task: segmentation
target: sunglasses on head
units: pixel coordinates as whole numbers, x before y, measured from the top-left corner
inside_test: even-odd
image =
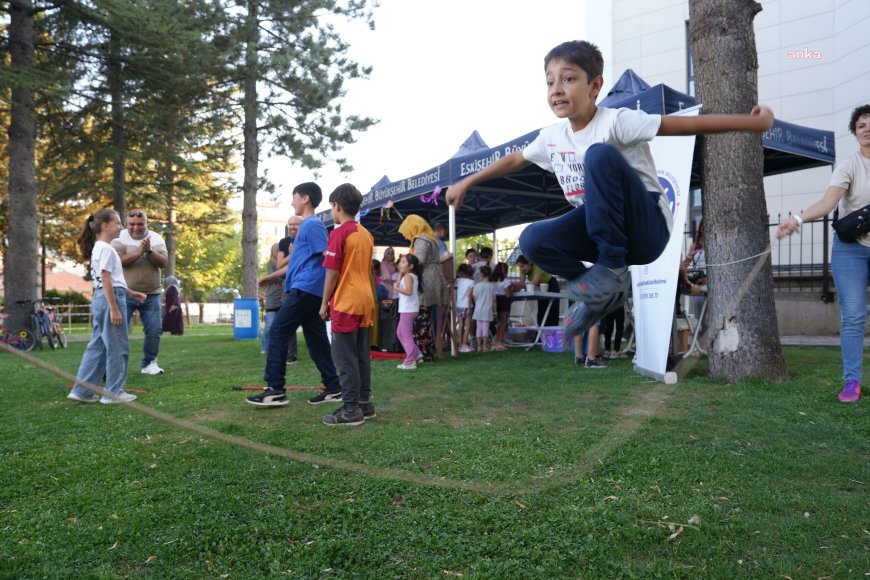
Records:
[[[129,218],[145,218],[145,216],[144,212],[129,212],[128,215]]]

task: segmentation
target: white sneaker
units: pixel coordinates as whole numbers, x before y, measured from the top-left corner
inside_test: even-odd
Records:
[[[100,397],[94,396],[96,395],[86,396],[80,395],[74,392],[70,392],[66,399],[82,403],[96,403]]]
[[[417,368],[415,363],[405,364],[406,363],[402,363],[397,366],[398,369],[405,370],[414,370]]]
[[[142,368],[141,371],[142,374],[152,375],[163,374],[164,370],[157,365],[157,359],[153,359],[147,366]]]
[[[100,403],[105,404],[127,403],[133,401],[137,399],[136,395],[124,392],[118,394],[113,396],[105,394],[100,398]]]

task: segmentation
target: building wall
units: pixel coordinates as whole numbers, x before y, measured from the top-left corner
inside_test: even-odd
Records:
[[[866,0],[761,0],[763,10],[756,17],[754,23],[759,64],[758,78],[759,102],[770,105],[779,119],[811,127],[835,131],[837,159],[853,153],[858,147],[846,126],[854,106],[870,102],[870,35],[866,34],[870,19],[870,3]],[[662,83],[687,92],[687,42],[686,23],[689,18],[689,0],[596,0],[587,2],[587,39],[599,45],[605,58],[605,88],[610,87],[625,69],[631,68],[652,85]],[[772,222],[777,216],[800,211],[814,202],[826,188],[831,168],[818,168],[765,178],[765,191]]]

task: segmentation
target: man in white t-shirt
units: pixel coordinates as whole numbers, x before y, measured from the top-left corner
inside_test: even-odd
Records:
[[[127,213],[127,230],[122,230],[119,237],[112,241],[112,245],[120,256],[125,278],[129,289],[146,294],[146,299],[142,302],[127,295],[127,309],[128,327],[134,311],[138,310],[143,324],[145,337],[141,365],[141,373],[155,376],[164,372],[157,364],[157,359],[162,331],[161,297],[162,289],[161,269],[166,267],[168,254],[163,237],[147,228],[147,216],[142,209],[134,209]]]
[[[555,115],[564,121],[541,130],[537,138],[523,151],[511,153],[447,189],[446,202],[459,207],[469,189],[488,180],[512,174],[533,163],[555,174],[572,210],[559,217],[530,224],[519,239],[521,253],[546,272],[568,279],[568,297],[576,302],[566,313],[565,336],[579,335],[622,304],[630,287],[629,265],[645,265],[657,259],[666,246],[673,225],[670,209],[659,182],[647,141],[658,135],[685,135],[734,131],[764,132],[773,125],[773,114],[768,107],[755,106],[750,115],[705,115],[694,117],[650,115],[638,110],[598,108],[595,103],[603,84],[603,59],[597,46],[585,41],[570,41],[553,48],[545,58],[548,103]],[[593,262],[593,267],[586,269],[580,261]]]

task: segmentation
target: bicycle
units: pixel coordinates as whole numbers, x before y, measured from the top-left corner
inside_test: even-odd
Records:
[[[42,348],[43,342],[47,342],[52,350],[56,349],[57,347],[66,348],[67,342],[65,334],[60,323],[55,321],[54,309],[45,305],[45,300],[41,299],[35,300],[19,300],[18,303],[31,305],[32,310],[30,316],[29,325],[38,346]]]
[[[67,348],[68,344],[67,338],[61,322],[57,318],[56,310],[54,306],[46,305],[44,303],[44,308],[50,320],[52,329],[52,333],[58,345],[62,348]],[[47,299],[55,303],[61,299],[57,297]]]
[[[36,345],[36,340],[32,332],[24,328],[6,329],[6,322],[10,315],[5,313],[0,315],[0,342],[10,345],[13,348],[24,351],[30,351],[34,349]]]

